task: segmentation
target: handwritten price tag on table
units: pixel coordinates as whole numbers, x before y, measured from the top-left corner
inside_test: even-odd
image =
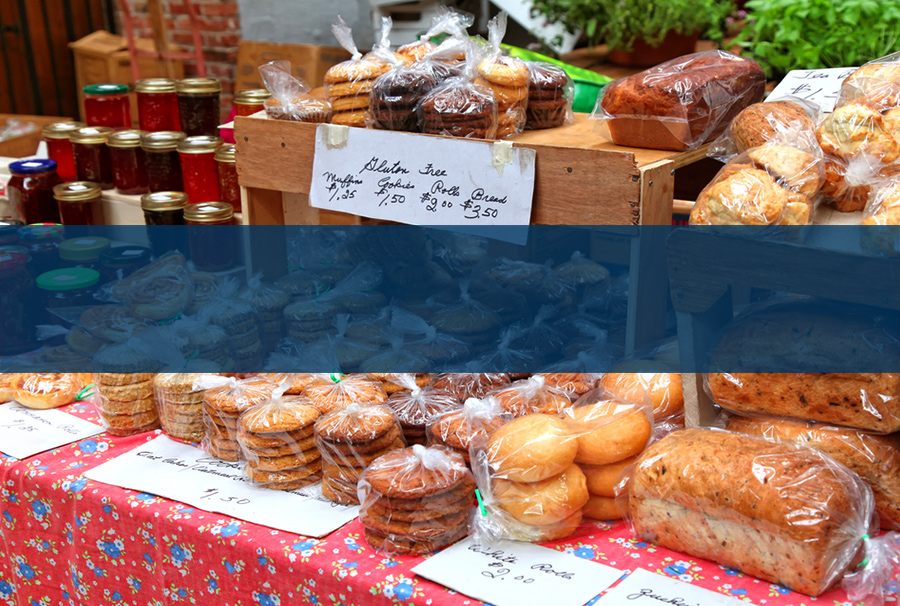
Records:
[[[853,67],[845,68],[831,68],[812,70],[794,70],[789,72],[766,99],[766,101],[775,101],[788,96],[798,97],[816,104],[825,112],[832,112],[838,99],[842,82],[857,68]]]
[[[528,543],[501,541],[495,545],[483,546],[469,538],[435,555],[413,569],[414,573],[469,596],[497,606],[582,606],[621,577],[622,573],[614,568],[569,554]]]
[[[349,507],[291,492],[261,488],[246,481],[242,476],[243,462],[232,463],[216,459],[199,449],[161,436],[144,445],[107,462],[85,473],[88,479],[170,498],[208,511],[227,514],[236,518],[287,531],[314,537],[324,536],[357,517],[359,507]]]
[[[481,226],[529,224],[534,183],[535,151],[514,147],[508,142],[490,142],[459,139],[444,139],[394,132],[342,127],[323,123],[318,127],[309,200],[310,206],[414,225],[464,225]]]
[[[618,585],[612,589],[596,602],[596,606],[619,606],[626,604],[637,606],[658,606],[663,603],[684,606],[752,606],[748,602],[740,601],[712,591],[638,568]]]
[[[102,427],[55,409],[45,410],[30,409],[14,402],[0,406],[0,451],[16,458],[21,459],[102,433]]]

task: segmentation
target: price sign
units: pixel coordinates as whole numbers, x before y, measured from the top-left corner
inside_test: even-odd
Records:
[[[618,585],[608,592],[596,602],[596,606],[619,606],[626,604],[637,606],[660,606],[660,604],[670,604],[684,606],[752,606],[749,602],[737,600],[718,593],[638,568]]]
[[[502,541],[489,546],[479,544],[471,537],[444,550],[412,569],[417,574],[476,599],[498,606],[582,606],[621,577],[622,573],[611,567],[575,556],[529,543]]]
[[[857,68],[853,67],[845,68],[831,68],[811,70],[794,70],[789,72],[766,99],[766,101],[776,101],[785,97],[790,96],[801,98],[816,104],[825,112],[832,112],[838,99],[842,82]]]
[[[534,150],[515,147],[508,141],[489,142],[460,139],[444,139],[394,132],[353,128],[324,124],[318,126],[309,201],[311,206],[414,225],[465,225],[470,226],[529,225],[534,182]]]
[[[43,410],[30,409],[15,402],[0,405],[0,451],[16,458],[21,459],[102,433],[102,427],[55,409]]]
[[[242,473],[244,462],[227,462],[212,457],[200,449],[162,436],[85,473],[88,479],[170,498],[207,511],[227,514],[233,517],[278,529],[314,537],[324,536],[357,517],[359,507],[349,507],[303,495],[298,492],[273,490],[256,486],[244,479]]]

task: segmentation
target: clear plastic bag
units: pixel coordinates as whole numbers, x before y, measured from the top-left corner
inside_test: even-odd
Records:
[[[597,382],[601,376],[599,373],[560,373],[543,373],[537,376],[543,377],[546,385],[552,388],[558,389],[565,392],[569,395],[570,399],[579,397],[593,390],[596,386]]]
[[[424,96],[437,86],[437,82],[430,70],[417,63],[408,66],[389,49],[377,49],[374,53],[393,68],[374,80],[369,97],[369,113],[367,117],[367,126],[376,129],[413,132],[418,132],[419,128],[417,109]]]
[[[229,461],[238,461],[243,456],[237,438],[239,417],[247,410],[271,398],[273,392],[277,386],[266,378],[255,376],[240,380],[233,378],[204,376],[197,379],[194,384],[195,389],[204,390],[203,399],[203,416],[206,433],[202,442],[202,448],[212,456]]]
[[[463,456],[464,460],[469,464],[470,458],[469,450],[473,441],[480,439],[486,439],[488,435],[506,422],[504,411],[497,401],[490,397],[483,398],[475,397],[469,397],[461,407],[446,411],[431,420],[426,431],[427,442],[429,446],[437,444],[452,449]],[[456,376],[469,376],[467,375],[452,375]]]
[[[601,287],[608,284],[610,279],[610,272],[602,265],[591,259],[586,257],[579,251],[575,251],[569,260],[562,263],[553,269],[554,274],[558,276],[565,282],[575,287]]]
[[[660,64],[641,73],[612,82],[601,91],[591,118],[599,120],[594,130],[617,145],[680,151],[697,148],[719,135],[742,109],[763,99],[766,81],[763,69],[755,62],[718,49],[683,56]]]
[[[80,374],[70,373],[11,373],[3,377],[7,380],[3,391],[8,391],[7,399],[14,399],[23,406],[34,409],[51,409],[66,405],[76,401],[80,396],[84,395],[84,383]]]
[[[460,401],[465,402],[471,398],[481,399],[493,390],[509,384],[510,380],[507,374],[503,373],[448,373],[438,375],[434,381],[434,387],[448,391],[456,396]]]
[[[184,312],[193,299],[193,285],[183,256],[178,252],[168,254],[141,268],[111,286],[110,293],[113,299],[123,303],[130,313],[137,318],[159,321],[169,320]]]
[[[431,321],[438,330],[455,336],[468,343],[473,352],[481,352],[488,348],[494,343],[500,327],[499,319],[493,311],[483,304],[473,299],[469,292],[469,280],[461,280],[459,284],[460,293],[459,298],[456,302],[445,306],[443,310],[435,314]]]
[[[542,305],[534,317],[531,324],[523,327],[510,344],[512,348],[516,349],[536,352],[543,359],[551,359],[561,349],[565,342],[564,334],[550,321],[555,311],[551,305]]]
[[[351,59],[331,67],[326,73],[324,79],[325,94],[333,112],[331,120],[332,124],[361,127],[365,127],[369,100],[369,94],[376,78],[389,70],[391,67],[380,61],[365,60],[353,41],[351,29],[342,18],[338,17],[332,27],[332,31],[340,45],[353,55]]]
[[[231,279],[221,280],[217,296],[211,299],[198,316],[201,322],[217,325],[228,334],[231,354],[237,366],[241,368],[261,368],[264,351],[264,347],[260,330],[258,311],[250,301],[237,296],[238,290],[237,282]]]
[[[451,335],[438,332],[436,328],[415,314],[399,308],[394,308],[391,314],[390,327],[393,332],[403,335],[405,342],[404,347],[413,354],[425,360],[437,363],[448,362],[464,358],[469,352],[469,348],[466,343]]]
[[[356,369],[365,361],[375,355],[381,350],[380,345],[367,341],[349,338],[346,333],[350,322],[348,314],[338,314],[335,319],[335,327],[338,332],[334,335],[327,335],[322,341],[320,346],[331,350],[340,368],[344,370],[351,370]]]
[[[423,34],[419,40],[400,46],[396,53],[403,57],[404,63],[411,64],[423,60],[426,55],[437,49],[438,45],[434,44],[431,39],[442,34],[449,34],[451,39],[461,39],[465,37],[467,28],[474,24],[474,15],[441,5],[437,7],[437,12],[432,21],[428,30]]]
[[[528,62],[529,79],[526,115],[525,130],[533,130],[553,128],[572,123],[574,119],[572,104],[574,97],[574,83],[571,78],[562,67],[552,63],[542,62]]]
[[[415,371],[428,367],[428,361],[407,349],[402,336],[396,335],[390,338],[390,347],[377,352],[359,365],[359,370],[366,373],[384,373],[388,371]]]
[[[543,363],[543,356],[538,352],[523,346],[516,346],[512,343],[523,334],[523,329],[516,324],[503,329],[500,333],[500,337],[495,349],[486,352],[467,363],[464,368],[468,370],[509,371],[518,371],[538,367]]]
[[[451,450],[438,446],[427,448],[421,445],[414,446],[391,452],[374,461],[365,471],[359,483],[360,517],[367,543],[375,549],[389,554],[408,555],[426,555],[446,547],[464,538],[469,532],[469,521],[474,510],[474,499],[475,482],[462,457]]]
[[[478,62],[476,83],[493,91],[497,104],[497,138],[503,138],[523,132],[526,121],[526,111],[528,106],[530,73],[527,64],[520,59],[502,55],[501,42],[506,33],[507,21],[507,13],[502,11],[488,23],[488,44],[487,55]]]
[[[172,438],[188,442],[200,442],[206,434],[206,428],[203,421],[203,390],[195,388],[194,383],[206,373],[159,373],[153,377],[153,391],[156,405],[163,431]]]
[[[418,385],[414,376],[407,374],[400,374],[395,377],[394,381],[400,384],[404,389],[393,394],[388,398],[387,404],[394,412],[401,426],[407,444],[426,444],[426,426],[438,416],[453,409],[459,408],[463,405],[458,398],[448,391],[429,386],[422,387]]]
[[[310,399],[311,405],[324,414],[344,408],[352,404],[366,405],[373,404],[384,404],[388,399],[381,382],[362,374],[344,375],[339,372],[326,375],[319,375],[305,386],[303,394]]]
[[[258,68],[264,85],[272,96],[265,101],[264,105],[267,116],[271,119],[319,123],[331,122],[332,112],[330,103],[324,99],[320,99],[310,95],[310,87],[306,82],[292,75],[290,62],[285,60],[277,60],[264,64]]]
[[[787,97],[774,101],[756,103],[745,108],[731,121],[723,134],[711,143],[707,151],[707,156],[726,162],[752,148],[772,143],[780,143],[800,148],[813,153],[818,153],[819,145],[816,134],[817,125],[821,118],[818,106],[803,99],[792,97]]]
[[[198,358],[209,360],[217,365],[218,369],[223,372],[232,371],[235,364],[232,349],[232,342],[228,333],[221,327],[210,323],[210,318],[206,313],[199,316],[184,316],[169,325],[178,338],[188,338],[192,352],[196,352]]]
[[[846,78],[842,84],[837,106],[839,107],[855,101],[863,101],[869,105],[881,111],[887,111],[900,106],[900,53],[894,53],[867,63],[856,70]]]
[[[646,360],[641,360],[633,365],[645,371],[650,367],[658,366],[660,372],[628,372],[630,363],[619,364],[610,372],[603,375],[598,384],[616,398],[634,402],[649,402],[652,407],[655,421],[659,422],[677,420],[683,427],[684,419],[684,400],[681,373],[671,372],[672,368],[667,365]]]
[[[572,404],[566,392],[546,385],[545,378],[539,374],[523,380],[517,381],[493,391],[488,395],[497,400],[499,404],[506,414],[515,417],[538,413],[553,414],[559,413]]]
[[[92,336],[105,342],[120,343],[126,341],[131,337],[139,335],[149,327],[148,321],[134,317],[126,306],[101,305],[87,308],[81,315],[79,319],[79,326],[85,330]]]
[[[866,208],[862,222],[861,245],[864,251],[889,256],[897,256],[900,252],[900,181],[895,181],[892,185],[877,190]]]
[[[154,397],[152,373],[115,372],[96,372],[93,376],[94,389],[99,397],[96,402],[102,425],[111,435],[126,436],[158,429],[160,425],[158,412]],[[132,339],[125,343],[108,348],[100,353],[121,360],[133,360],[156,354],[143,342]]]

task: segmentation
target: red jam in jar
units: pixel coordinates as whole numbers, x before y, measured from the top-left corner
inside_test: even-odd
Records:
[[[128,86],[124,84],[94,84],[83,87],[84,99],[85,121],[88,126],[102,126],[117,129],[131,129],[130,103],[128,93]]]
[[[46,125],[42,128],[43,138],[47,145],[49,158],[57,162],[57,173],[63,181],[76,181],[76,172],[72,144],[69,137],[73,131],[86,125],[82,122],[72,122],[59,122]]]
[[[42,222],[59,223],[59,215],[53,195],[53,188],[62,181],[56,172],[57,165],[55,161],[47,159],[37,159],[20,161],[10,163],[9,168],[12,176],[7,186],[9,202],[15,217],[26,223],[38,223]]]
[[[167,131],[179,131],[181,127],[179,115],[175,80],[159,78],[137,80],[135,84],[140,129],[148,132]]]
[[[137,130],[124,130],[111,133],[108,137],[108,142],[114,185],[119,193],[127,195],[140,195],[148,192],[145,154],[141,147],[141,139],[145,131]]]
[[[248,89],[236,93],[234,97],[234,105],[237,116],[248,116],[264,110],[264,102],[272,96],[267,89]]]
[[[218,148],[215,154],[217,169],[220,199],[222,201],[232,205],[236,213],[241,212],[241,203],[240,188],[236,168],[236,147],[232,144],[225,144]]]
[[[188,137],[195,136],[217,136],[220,122],[220,100],[221,84],[218,80],[207,78],[189,78],[180,80],[176,83],[181,129]]]
[[[237,232],[232,228],[226,227],[234,225],[233,208],[229,204],[218,201],[189,204],[184,208],[184,217],[188,230],[189,247],[191,259],[198,271],[222,271],[231,267],[237,262],[238,252]]]
[[[184,191],[184,186],[179,155],[177,151],[178,145],[185,137],[184,133],[173,131],[162,131],[151,133],[147,133],[142,136],[141,145],[145,153],[145,159],[149,192],[170,191]]]
[[[60,216],[64,225],[105,225],[105,219],[100,188],[96,183],[83,181],[67,183],[56,186],[53,191],[54,196],[57,202]]]
[[[191,203],[215,201],[220,200],[218,177],[215,157],[216,151],[222,143],[222,139],[217,137],[199,136],[188,137],[179,143],[178,148],[184,185],[184,191]]]
[[[107,127],[92,127],[88,126],[73,131],[70,138],[72,143],[76,167],[76,174],[79,181],[89,181],[97,184],[104,190],[113,188],[112,168],[107,143],[108,135],[112,133],[114,129]]]

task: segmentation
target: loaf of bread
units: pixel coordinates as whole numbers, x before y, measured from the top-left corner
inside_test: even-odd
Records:
[[[811,596],[819,596],[837,583],[855,560],[862,557],[863,536],[873,530],[870,526],[873,503],[871,491],[859,477],[816,450],[785,445],[718,430],[690,429],[675,432],[651,446],[640,458],[630,488],[630,511],[636,536],[678,552],[700,557]]]
[[[796,420],[772,417],[737,417],[730,419],[726,428],[730,431],[768,439],[777,442],[792,442],[820,450],[859,475],[873,490],[876,510],[881,520],[881,527],[887,530],[900,530],[900,433],[889,436],[874,436],[855,430]]]
[[[607,119],[610,139],[618,145],[647,148],[677,150],[693,149],[719,135],[742,109],[762,100],[766,82],[763,70],[756,62],[722,51],[713,50],[687,55],[663,63],[638,74],[613,82],[605,90],[601,104],[603,112],[600,117]]]

